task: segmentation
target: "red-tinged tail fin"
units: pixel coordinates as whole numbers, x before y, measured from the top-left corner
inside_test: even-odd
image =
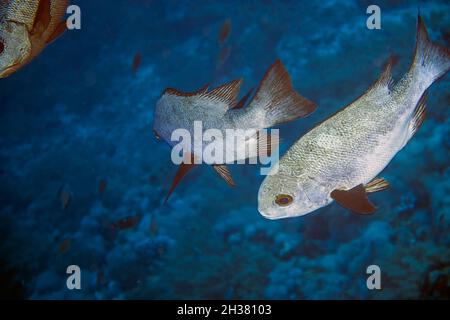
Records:
[[[248,112],[252,112],[252,118],[258,120],[263,123],[255,124],[262,128],[267,128],[279,124],[291,121],[308,115],[316,109],[316,105],[312,102],[298,94],[293,88],[290,77],[280,60],[277,60],[266,73],[262,80],[256,93],[248,108]]]

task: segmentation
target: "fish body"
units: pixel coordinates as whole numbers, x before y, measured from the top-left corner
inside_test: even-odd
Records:
[[[252,90],[238,102],[238,97],[242,80],[235,80],[211,90],[206,86],[193,93],[186,93],[170,88],[165,90],[156,105],[154,116],[153,130],[157,137],[162,139],[173,147],[180,141],[172,141],[172,133],[177,129],[184,129],[188,131],[191,137],[190,145],[195,147],[187,150],[183,150],[185,159],[179,169],[169,192],[169,196],[177,184],[188,171],[193,168],[193,161],[200,158],[205,163],[212,165],[215,170],[229,185],[234,186],[230,173],[225,165],[252,157],[257,156],[259,143],[269,141],[256,134],[258,130],[271,127],[277,124],[294,120],[306,116],[315,110],[316,105],[300,95],[292,88],[291,79],[282,64],[278,59],[266,73],[252,99],[244,109],[243,107],[251,94]],[[202,157],[209,144],[203,142],[203,133],[212,128],[226,140],[227,134],[227,129],[240,129],[244,136],[241,143],[236,143],[231,146],[225,142],[222,146],[223,156],[219,160],[215,157],[211,163]],[[201,135],[195,135],[195,127],[197,121],[201,121]],[[201,150],[194,149],[197,144],[201,146]]]
[[[46,46],[66,30],[66,24],[63,20],[66,10],[68,4],[68,0],[0,0],[0,78],[4,78],[9,76],[27,64],[43,51]]]
[[[388,63],[380,78],[368,91],[355,101],[308,132],[293,145],[280,160],[278,172],[267,176],[261,185],[258,196],[258,209],[265,218],[274,219],[304,215],[327,205],[335,200],[343,206],[358,213],[372,213],[376,209],[367,199],[366,193],[385,189],[388,184],[382,179],[374,179],[413,136],[422,123],[425,113],[426,91],[431,84],[446,73],[450,67],[450,59],[449,50],[430,42],[423,22],[419,15],[417,31],[417,40],[414,60],[408,72],[394,85],[392,81],[390,71],[392,63]]]
[[[192,144],[197,143],[202,145],[202,153],[208,145],[194,139],[194,121],[202,121],[202,130],[214,129],[219,130],[225,138],[227,129],[253,129],[257,130],[271,127],[277,124],[303,117],[315,110],[315,104],[297,94],[292,88],[289,76],[279,60],[268,71],[254,97],[246,108],[235,108],[238,104],[237,100],[242,80],[235,80],[208,92],[208,85],[193,93],[184,93],[174,89],[166,89],[157,103],[154,115],[154,132],[171,146],[175,146],[180,141],[172,141],[171,137],[173,130],[181,128],[188,130],[192,138]],[[257,137],[251,137],[245,141],[245,145],[237,146],[234,155],[229,157],[227,161],[219,162],[214,164],[231,163],[243,159],[238,157],[238,148],[257,149]],[[193,151],[194,156],[201,157]],[[225,145],[223,153],[227,152]]]

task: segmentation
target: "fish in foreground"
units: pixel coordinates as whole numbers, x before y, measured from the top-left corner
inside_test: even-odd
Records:
[[[0,78],[4,78],[9,76],[27,64],[42,52],[45,47],[61,35],[66,29],[66,23],[63,19],[68,5],[68,0],[0,0]]]
[[[263,216],[270,219],[275,219],[305,215],[327,205],[333,201],[356,213],[363,214],[372,214],[377,208],[368,200],[367,193],[385,190],[389,182],[377,176],[414,135],[424,120],[427,94],[426,90],[439,78],[445,75],[450,67],[450,50],[430,42],[424,23],[418,16],[415,56],[409,71],[394,85],[391,76],[391,63],[387,64],[381,76],[371,88],[355,101],[308,132],[293,145],[280,160],[278,172],[267,176],[260,187],[258,197],[258,209]]]
[[[186,93],[170,88],[166,89],[157,103],[154,114],[153,130],[157,138],[161,138],[172,146],[177,145],[177,141],[171,141],[171,134],[175,129],[182,128],[188,130],[194,137],[194,121],[202,121],[203,131],[212,128],[221,131],[224,137],[226,129],[252,129],[259,130],[306,116],[315,110],[316,105],[300,95],[293,89],[289,75],[278,59],[266,73],[259,86],[252,100],[243,108],[252,92],[247,93],[238,103],[238,97],[242,80],[235,80],[209,91],[207,85],[193,93]],[[170,189],[166,201],[184,175],[196,165],[191,161],[197,154],[184,154],[186,161],[181,164]],[[261,134],[247,139],[244,145],[235,146],[247,150],[258,150],[258,145],[267,146],[267,141],[262,141]],[[229,185],[234,186],[234,182],[225,163],[213,163],[213,168]],[[246,153],[246,158],[250,153],[236,151],[233,155],[227,155],[227,160],[233,158],[229,163],[240,160],[238,155]],[[203,145],[203,149],[208,146]]]

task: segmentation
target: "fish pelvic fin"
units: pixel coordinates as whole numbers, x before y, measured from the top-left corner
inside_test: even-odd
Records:
[[[416,45],[413,63],[412,63],[410,71],[414,76],[418,77],[425,86],[424,89],[428,88],[436,80],[445,75],[450,68],[450,50],[444,47],[430,41],[428,35],[425,25],[420,15],[418,15],[416,41]]]
[[[257,120],[263,118],[261,127],[266,128],[307,116],[316,109],[316,104],[298,94],[292,87],[291,78],[280,60],[277,60],[269,69],[264,76],[257,90],[253,99],[250,103],[247,111],[252,113]]]
[[[367,192],[363,184],[361,184],[349,190],[333,190],[330,195],[338,204],[347,209],[355,213],[365,215],[374,213],[376,211],[376,207],[371,203],[367,197]]]
[[[213,165],[213,168],[219,176],[225,180],[230,187],[235,187],[235,183],[227,166],[222,164],[217,164]]]
[[[183,163],[181,163],[175,176],[173,180],[172,184],[166,197],[163,204],[165,205],[167,202],[169,198],[180,182],[185,176],[189,171],[195,167],[194,160],[194,156],[191,154],[185,154]]]

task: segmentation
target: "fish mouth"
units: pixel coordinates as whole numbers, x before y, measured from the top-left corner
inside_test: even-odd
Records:
[[[265,218],[271,220],[276,220],[289,217],[285,214],[280,214],[280,212],[277,212],[261,205],[258,205],[258,210],[261,215]]]

